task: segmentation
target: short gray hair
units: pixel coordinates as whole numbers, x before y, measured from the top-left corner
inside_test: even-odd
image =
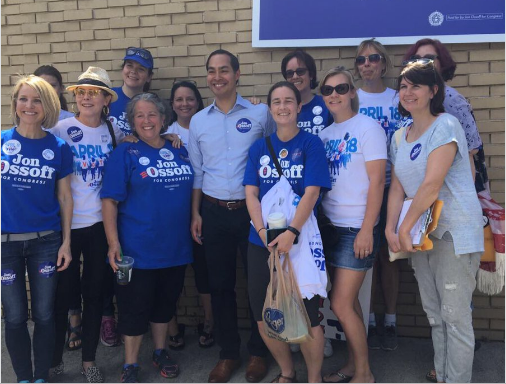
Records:
[[[165,117],[164,124],[162,128],[160,133],[164,133],[168,128],[167,123],[170,119],[170,113],[165,102],[156,94],[151,92],[148,92],[139,94],[135,95],[128,104],[126,109],[127,117],[128,122],[133,133],[136,134],[135,130],[134,121],[134,113],[136,104],[140,101],[144,101],[149,102],[154,104],[161,116]]]

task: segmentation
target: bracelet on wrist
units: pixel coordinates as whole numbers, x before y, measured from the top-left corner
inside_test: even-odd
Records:
[[[289,231],[296,235],[294,236],[298,236],[300,235],[300,231],[295,228],[291,226],[288,226],[287,229]]]
[[[265,229],[267,228],[264,227],[260,228],[257,232],[258,236],[259,235],[261,230],[267,230]]]

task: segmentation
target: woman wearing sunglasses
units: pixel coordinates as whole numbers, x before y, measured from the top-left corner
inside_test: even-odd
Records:
[[[480,258],[484,248],[482,211],[474,188],[466,138],[458,120],[453,116],[443,111],[444,83],[432,60],[427,59],[408,64],[398,77],[399,111],[404,116],[411,114],[412,123],[402,131],[399,140],[392,140],[390,155],[392,166],[392,180],[389,195],[386,235],[390,249],[394,252],[414,252],[410,232],[418,219],[437,199],[442,200],[444,204],[437,228],[430,236],[434,249],[413,253],[411,260],[420,291],[423,307],[432,329],[432,338],[435,355],[434,360],[438,382],[470,382],[474,355],[474,337],[470,304],[475,287]],[[396,234],[396,227],[405,196],[414,200]]]
[[[103,382],[104,378],[95,363],[95,356],[98,343],[102,316],[105,274],[108,267],[106,262],[108,247],[102,220],[100,193],[104,166],[114,146],[124,138],[124,134],[108,121],[109,104],[117,100],[117,93],[111,89],[112,84],[106,71],[98,67],[89,67],[86,72],[80,75],[76,84],[67,87],[68,92],[73,90],[78,111],[75,117],[61,120],[50,132],[66,141],[70,146],[74,155],[73,166],[74,171],[71,177],[71,189],[74,201],[74,210],[71,229],[71,251],[73,259],[68,269],[59,276],[56,300],[56,344],[53,362],[54,374],[62,374],[64,367],[62,357],[67,325],[67,314],[74,287],[80,284],[83,301],[82,328],[82,373],[90,383]],[[79,264],[81,253],[83,257],[82,277],[80,275]]]
[[[348,360],[345,365],[335,372],[324,377],[324,382],[373,382],[374,378],[369,366],[366,334],[358,294],[367,272],[373,266],[379,243],[379,231],[377,227],[384,188],[385,172],[387,153],[385,132],[374,119],[359,113],[359,102],[352,74],[342,67],[336,67],[327,72],[320,84],[320,91],[326,104],[334,119],[334,123],[319,134],[324,144],[333,188],[325,195],[322,203],[324,213],[337,228],[340,236],[338,244],[325,255],[332,281],[331,308],[341,323],[347,340],[348,352]]]
[[[398,263],[389,261],[389,256],[387,243],[384,233],[386,220],[388,189],[390,184],[390,162],[386,163],[386,171],[385,188],[380,216],[379,228],[380,234],[380,247],[373,271],[373,279],[369,317],[368,342],[369,348],[374,349],[395,350],[397,346],[396,317],[396,310],[399,282],[399,270]],[[384,46],[379,42],[372,39],[362,41],[358,47],[354,66],[355,74],[360,76],[362,87],[357,92],[359,99],[359,112],[376,120],[385,131],[387,140],[387,152],[397,124],[400,117],[397,106],[398,102],[396,91],[386,86],[383,80],[388,70],[393,64]],[[384,332],[381,339],[377,331],[374,310],[374,303],[377,272],[381,274],[381,284],[386,310],[384,321]]]

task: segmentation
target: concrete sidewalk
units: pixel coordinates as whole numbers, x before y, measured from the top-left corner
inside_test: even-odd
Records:
[[[399,338],[399,346],[396,351],[386,352],[379,350],[370,352],[370,365],[377,382],[425,382],[425,373],[432,368],[433,353],[431,339]],[[186,345],[182,351],[170,353],[180,363],[181,372],[177,379],[164,379],[153,366],[151,361],[152,349],[150,334],[146,335],[141,348],[139,363],[141,367],[139,378],[141,382],[174,383],[207,382],[208,375],[218,360],[219,347],[216,345],[209,349],[199,348],[196,329],[187,327],[185,339]],[[476,352],[473,369],[473,382],[505,383],[505,344],[501,342],[482,342],[481,348]],[[99,344],[97,355],[97,362],[108,383],[119,383],[124,354],[123,347],[105,347]],[[81,350],[70,352],[66,351],[64,355],[65,371],[62,375],[51,378],[51,382],[86,383],[85,377],[80,374]],[[334,356],[324,359],[323,375],[342,367],[347,354],[345,342],[334,341]],[[4,324],[2,320],[1,383],[11,383],[16,381],[4,340]],[[245,381],[245,373],[248,354],[245,345],[249,332],[245,330],[241,332],[243,343],[241,352],[242,366],[232,377],[231,382],[241,383]],[[296,366],[298,382],[308,381],[302,353],[298,352],[293,355]],[[280,371],[271,357],[269,372],[264,382],[270,382]]]

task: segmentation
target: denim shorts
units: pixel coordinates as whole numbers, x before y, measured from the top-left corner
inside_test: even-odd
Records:
[[[379,237],[379,227],[375,225],[373,232],[373,250],[370,255],[362,259],[355,257],[354,246],[354,241],[361,228],[345,227],[336,227],[339,234],[339,242],[326,256],[326,263],[330,266],[358,271],[366,271],[373,267],[380,240]]]

